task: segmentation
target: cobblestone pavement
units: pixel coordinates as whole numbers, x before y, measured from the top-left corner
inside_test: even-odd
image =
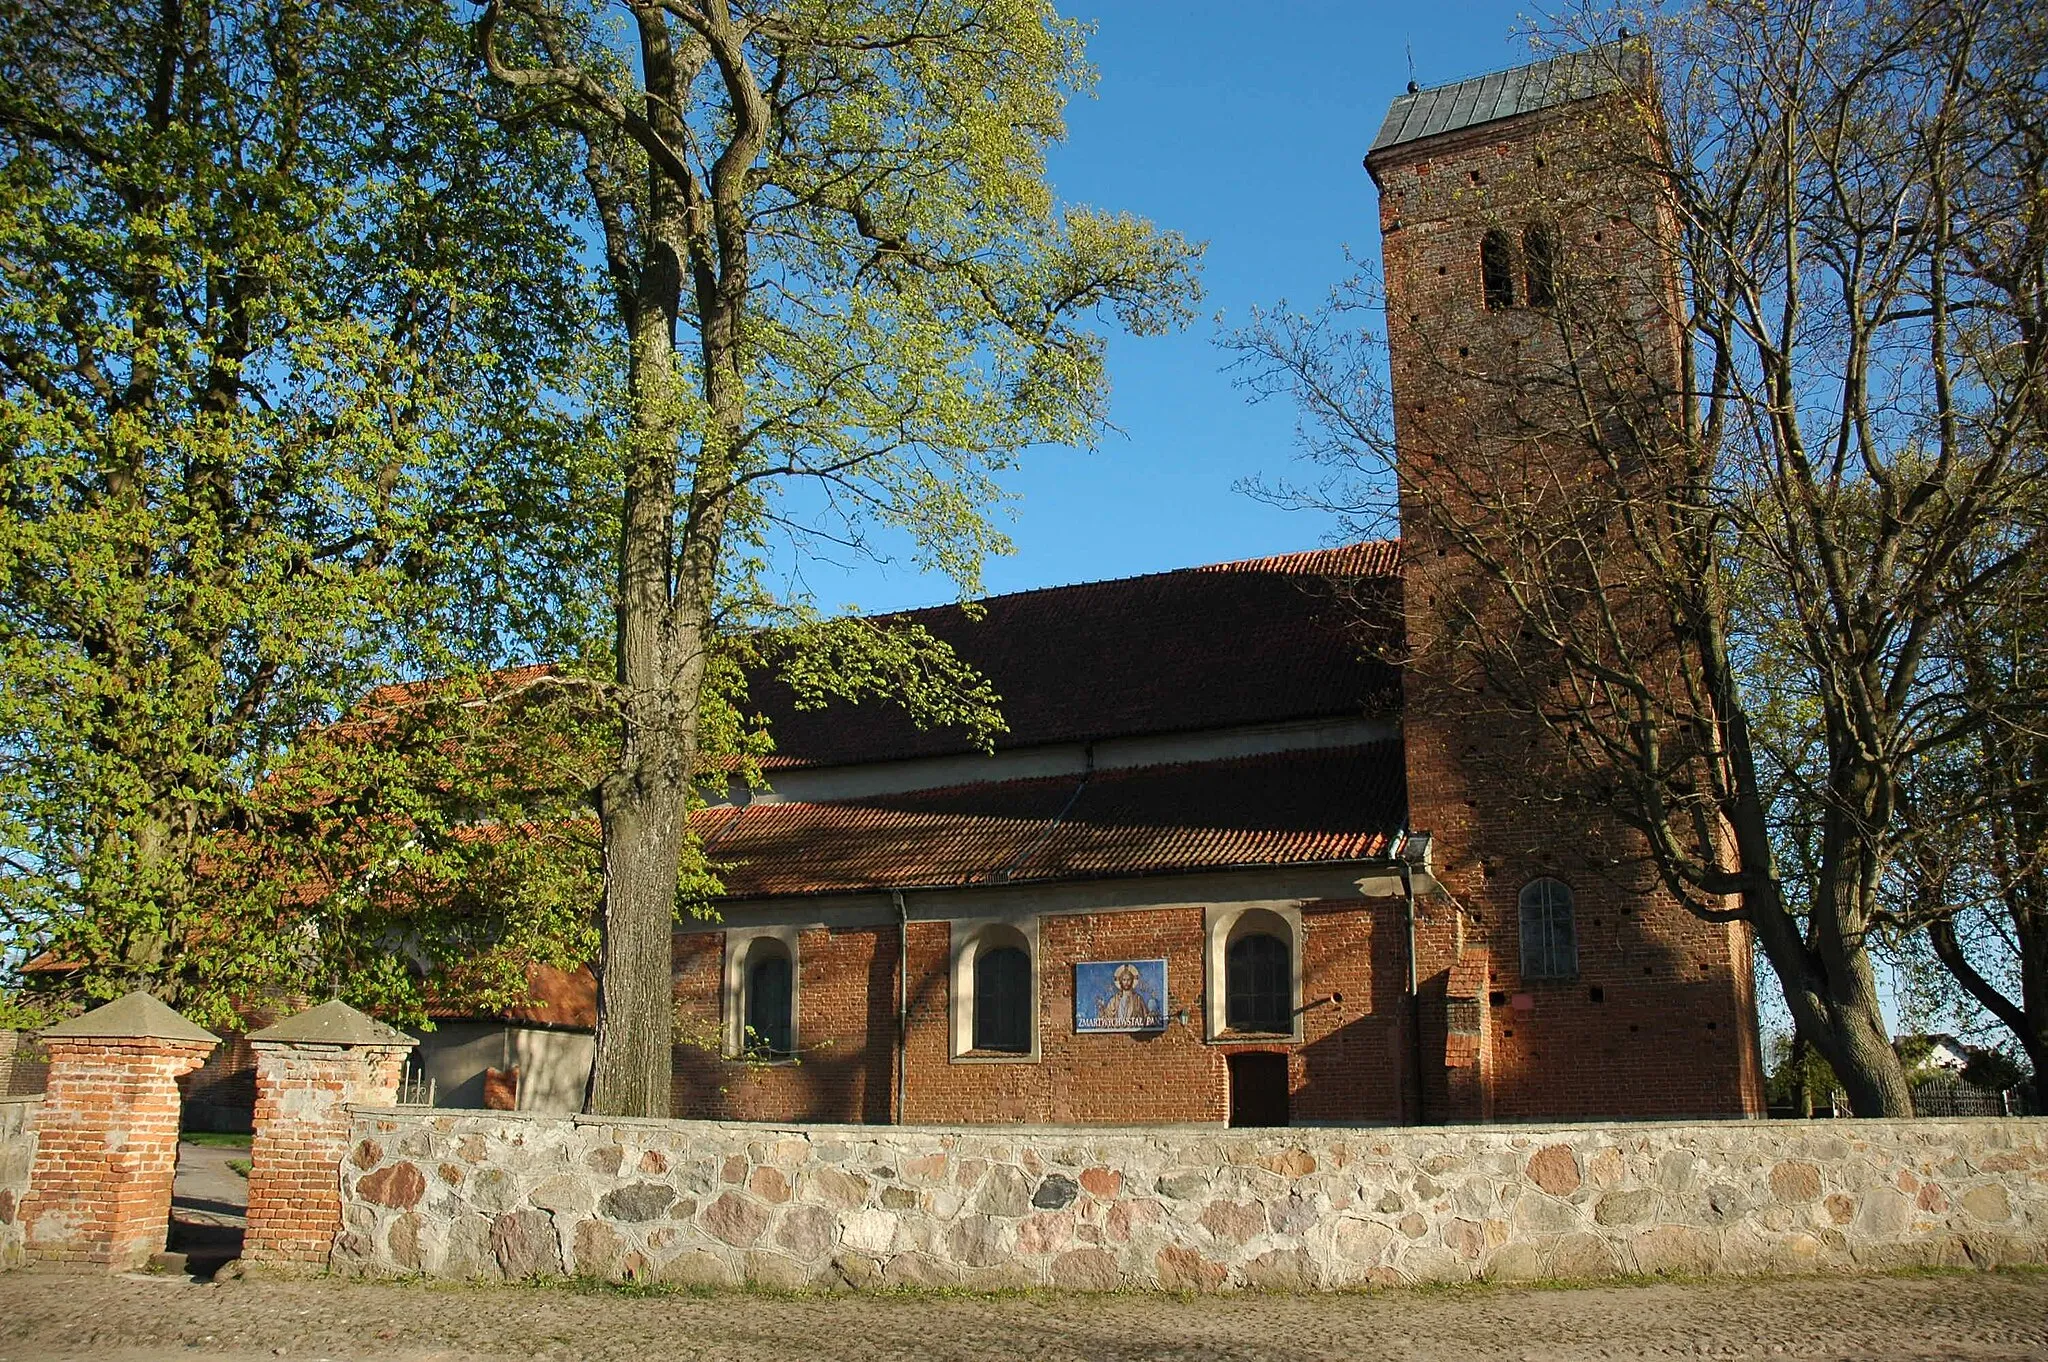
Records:
[[[1024,1358],[1042,1362],[1124,1362],[1128,1359],[1219,1359],[1270,1362],[1377,1358],[1438,1362],[1520,1359],[1542,1362],[1690,1357],[1779,1359],[2048,1359],[2048,1274],[2036,1272],[1656,1284],[1542,1290],[1503,1287],[1313,1296],[899,1296],[641,1295],[602,1289],[351,1284],[335,1280],[204,1285],[179,1277],[97,1277],[21,1271],[0,1278],[0,1362],[95,1358],[118,1362],[202,1358],[244,1362],[281,1357],[356,1362],[539,1362],[543,1359],[717,1359],[721,1362]]]

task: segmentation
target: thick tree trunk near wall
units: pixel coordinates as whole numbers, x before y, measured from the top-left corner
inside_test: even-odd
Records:
[[[1774,890],[1744,896],[1772,902],[1751,902],[1749,918],[1780,982],[1798,1034],[1822,1054],[1840,1081],[1856,1116],[1912,1116],[1912,1092],[1901,1062],[1891,1045],[1867,952],[1815,950],[1801,938],[1798,920],[1783,910]]]
[[[585,1109],[595,1115],[669,1116],[672,1032],[671,971],[672,929],[687,790],[663,788],[670,782],[659,779],[615,782],[603,798],[604,884],[603,934],[598,973],[598,1011],[593,1072]]]
[[[700,358],[710,419],[703,430],[685,429],[681,380],[674,338],[688,244],[688,208],[678,190],[657,180],[652,190],[655,246],[642,264],[636,290],[621,300],[630,338],[628,398],[632,414],[620,533],[617,651],[621,728],[619,761],[597,794],[604,848],[605,898],[593,1072],[585,1106],[592,1115],[670,1116],[673,1031],[672,944],[680,859],[689,834],[688,813],[726,517],[727,481],[745,410],[736,365],[737,301],[746,291],[743,269],[716,279],[701,269],[691,271],[701,311]],[[684,438],[701,440],[678,527],[678,483]]]
[[[594,1063],[585,1108],[591,1114],[665,1117],[671,1113],[670,1076],[673,1033],[672,939],[681,850],[687,833],[689,783],[696,756],[706,598],[676,599],[672,582],[674,486],[679,436],[676,364],[664,307],[644,305],[628,310],[632,345],[628,388],[633,414],[621,526],[618,592],[617,677],[621,698],[619,758],[597,793],[603,844],[604,899]],[[678,647],[676,616],[694,611],[689,650]],[[673,275],[652,282],[672,299]]]
[[[1744,914],[1781,985],[1799,1039],[1817,1049],[1835,1072],[1857,1116],[1912,1116],[1912,1092],[1890,1040],[1863,934],[1870,919],[1876,879],[1868,873],[1865,844],[1837,817],[1822,862],[1828,867],[1811,906],[1812,942],[1808,941],[1803,922],[1789,910],[1775,868],[1768,823],[1746,717],[1722,640],[1717,632],[1702,658],[1716,705],[1727,718],[1728,762],[1734,798],[1731,813],[1732,848],[1749,886],[1742,894]],[[1840,782],[1853,792],[1857,789],[1852,779]]]
[[[1829,1057],[1846,1092],[1852,1113],[1858,1116],[1910,1117],[1914,1114],[1912,1092],[1902,1064],[1891,1043],[1877,1000],[1875,982],[1866,962],[1860,987],[1839,991],[1834,1009],[1838,1024],[1817,1042]],[[1831,1046],[1839,1047],[1841,1059],[1837,1061]]]
[[[1867,942],[1879,903],[1881,870],[1872,830],[1889,827],[1893,816],[1885,796],[1893,784],[1888,774],[1861,762],[1849,762],[1830,772],[1830,806],[1822,815],[1822,871],[1814,890],[1812,945],[1822,967],[1829,1025],[1813,1037],[1835,1069],[1856,1116],[1908,1117],[1913,1114],[1911,1087],[1889,1036]],[[1846,736],[1830,739],[1837,751],[1850,745]]]

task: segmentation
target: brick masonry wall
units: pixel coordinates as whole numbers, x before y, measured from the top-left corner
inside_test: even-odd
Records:
[[[1433,535],[1431,518],[1411,493],[1403,499],[1404,600],[1415,664],[1406,673],[1404,720],[1411,826],[1436,833],[1438,875],[1467,911],[1455,930],[1429,933],[1424,973],[1435,990],[1465,948],[1488,952],[1487,1029],[1480,1102],[1495,1117],[1569,1119],[1617,1114],[1656,1116],[1761,1114],[1763,1101],[1746,928],[1701,922],[1657,883],[1641,840],[1584,795],[1571,764],[1526,718],[1503,711],[1444,636],[1449,600],[1474,589],[1475,573]],[[1624,174],[1587,175],[1588,147],[1613,136],[1641,138],[1597,100],[1568,113],[1518,119],[1432,140],[1377,162],[1398,444],[1407,475],[1443,498],[1445,488],[1506,487],[1528,505],[1605,475],[1586,454],[1545,443],[1545,400],[1571,407],[1575,397],[1528,382],[1508,393],[1503,374],[1540,373],[1558,343],[1546,311],[1485,308],[1479,260],[1481,235],[1498,226],[1518,240],[1525,221],[1545,222],[1557,235],[1563,267],[1588,287],[1624,299],[1643,340],[1634,357],[1656,372],[1675,370],[1675,339],[1659,301],[1668,272],[1657,243],[1667,235],[1654,193],[1631,190]],[[1557,876],[1573,890],[1578,928],[1579,973],[1567,981],[1521,979],[1518,891],[1537,876]],[[1575,408],[1551,415],[1570,428]]]
[[[22,1266],[26,1259],[21,1211],[28,1192],[37,1143],[37,1119],[42,1099],[36,1097],[0,1099],[0,1271]]]
[[[177,1080],[201,1064],[214,1042],[180,1042],[149,1038],[51,1039],[49,1086],[40,1109],[30,1192],[23,1213],[28,1251],[40,1258],[98,1264],[120,1269],[139,1267],[165,1247],[181,1111]]]
[[[797,953],[800,966],[798,1036],[802,1052],[798,1064],[763,1068],[727,1061],[720,1056],[723,933],[684,934],[675,939],[675,988],[685,1034],[694,1042],[676,1047],[673,1070],[674,1111],[703,1118],[888,1122],[892,1108],[895,1059],[894,1041],[897,1000],[895,931],[817,929],[801,932]]]
[[[254,1041],[256,1073],[255,1136],[252,1142],[247,1224],[242,1257],[250,1262],[319,1264],[325,1260],[341,1219],[336,1169],[349,1145],[350,1104],[381,1104],[395,1101],[408,1049],[403,1047],[353,1047]]]
[[[1108,1124],[1222,1121],[1227,1113],[1226,1056],[1238,1049],[1288,1053],[1292,1116],[1301,1121],[1390,1122],[1407,1119],[1412,1087],[1406,1047],[1405,934],[1398,905],[1357,900],[1308,903],[1303,910],[1303,1003],[1301,1039],[1209,1043],[1204,1024],[1204,921],[1202,907],[1042,916],[1038,935],[1039,1053],[1031,1059],[954,1059],[951,1034],[951,923],[911,922],[907,1116],[910,1122]],[[894,1114],[898,993],[896,927],[804,930],[799,941],[798,1063],[752,1066],[722,1058],[702,1044],[677,1047],[673,1110],[696,1119],[891,1122]],[[1186,1006],[1190,1021],[1148,1034],[1079,1034],[1074,1027],[1074,964],[1085,960],[1166,958],[1171,1012]],[[676,991],[687,1034],[709,1038],[719,1031],[724,939],[715,932],[677,937]]]
[[[1748,1274],[1868,1268],[2039,1263],[2048,1257],[2048,1120],[2000,1119],[1243,1132],[1194,1129],[972,1129],[774,1126],[385,1110],[358,1110],[341,1173],[343,1223],[331,1260],[339,1271],[478,1279],[571,1275],[698,1285],[1060,1287],[1083,1289],[1334,1288],[1361,1285],[1674,1272]]]

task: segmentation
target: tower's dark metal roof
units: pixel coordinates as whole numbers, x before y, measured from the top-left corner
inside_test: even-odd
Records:
[[[1416,140],[1585,99],[1643,83],[1647,56],[1639,41],[1624,40],[1507,70],[1401,95],[1394,100],[1371,150],[1375,153]]]

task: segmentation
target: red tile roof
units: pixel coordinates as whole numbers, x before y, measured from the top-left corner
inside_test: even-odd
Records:
[[[978,622],[957,606],[933,607],[897,616],[920,624],[949,643],[995,686],[1009,731],[996,740],[999,748],[1239,726],[1308,718],[1391,712],[1399,701],[1394,666],[1371,653],[1371,634],[1397,620],[1398,543],[1376,542],[993,597]],[[797,711],[787,687],[766,679],[755,682],[752,703],[769,717],[778,752],[769,766],[823,766],[963,753],[974,749],[958,730],[918,730],[897,707],[876,702]]]
[[[491,1014],[474,1009],[430,1004],[426,1014],[438,1021],[479,1019],[539,1026],[592,1029],[596,1020],[596,981],[592,969],[585,965],[569,971],[539,964],[528,966],[529,1001]]]
[[[1397,575],[1399,568],[1399,540],[1386,539],[1253,559],[1239,560],[1195,567],[1184,571],[1212,573],[1271,573],[1305,575],[1338,579],[1388,578]]]
[[[449,685],[446,680],[435,680],[385,684],[372,688],[357,704],[358,711],[367,715],[429,699]],[[474,680],[485,695],[499,696],[558,673],[559,668],[550,662],[502,668],[479,676]]]
[[[1364,746],[1287,752],[1226,761],[1096,772],[1085,780],[1063,777],[961,786],[823,803],[763,803],[702,811],[695,820],[731,899],[897,888],[980,885],[1253,866],[1297,865],[1373,858],[1387,853],[1406,812],[1404,768],[1398,739]]]

